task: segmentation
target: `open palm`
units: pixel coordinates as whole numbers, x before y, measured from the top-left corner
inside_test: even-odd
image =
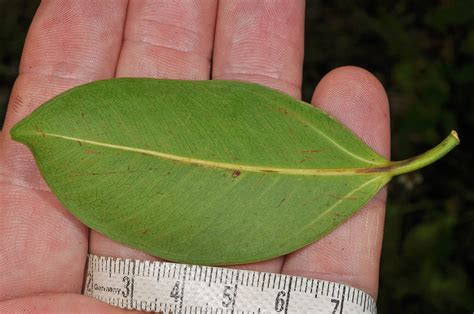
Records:
[[[81,295],[87,253],[109,256],[152,260],[156,258],[119,244],[85,227],[65,210],[50,191],[39,174],[31,154],[26,148],[10,139],[9,130],[17,122],[45,101],[71,87],[91,81],[116,77],[151,77],[195,80],[222,79],[252,81],[278,89],[297,98],[301,95],[304,31],[304,1],[225,1],[209,0],[203,1],[183,0],[177,1],[73,0],[67,1],[43,1],[36,14],[26,40],[18,78],[12,92],[4,128],[0,136],[0,283],[0,312],[27,310],[62,311],[122,311]],[[289,255],[258,263],[236,266],[241,268],[318,278],[350,284],[376,296],[385,204],[385,191],[381,191],[367,206],[329,235],[315,243]],[[389,157],[389,125],[387,97],[381,84],[367,71],[354,67],[341,67],[327,74],[316,87],[312,102],[344,123],[380,154]]]

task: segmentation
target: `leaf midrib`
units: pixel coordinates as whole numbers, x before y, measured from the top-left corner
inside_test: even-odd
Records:
[[[294,168],[285,168],[258,166],[253,166],[229,163],[218,162],[214,161],[198,159],[144,149],[131,147],[127,146],[100,142],[79,138],[58,134],[43,132],[37,134],[41,136],[46,136],[93,145],[97,146],[138,153],[178,162],[210,168],[222,169],[234,171],[242,171],[266,173],[271,173],[291,175],[320,176],[356,175],[374,175],[375,172],[382,174],[389,164],[382,166],[359,168],[325,168],[321,169],[315,168],[306,169]],[[377,171],[378,168],[382,171]]]

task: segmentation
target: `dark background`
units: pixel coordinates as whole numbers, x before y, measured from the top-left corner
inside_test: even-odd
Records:
[[[386,87],[390,98],[392,131],[392,159],[399,160],[421,153],[435,145],[445,137],[451,129],[457,129],[463,143],[446,157],[433,165],[411,174],[400,176],[390,183],[381,271],[378,305],[380,313],[457,313],[474,311],[474,230],[472,150],[468,137],[472,134],[474,122],[474,0],[440,1],[417,0],[379,1],[321,1],[307,0],[305,64],[304,71],[304,99],[309,100],[315,85],[325,73],[338,66],[351,64],[363,67],[374,73]],[[0,127],[5,112],[10,90],[16,77],[21,52],[28,27],[39,2],[35,0],[0,0]]]

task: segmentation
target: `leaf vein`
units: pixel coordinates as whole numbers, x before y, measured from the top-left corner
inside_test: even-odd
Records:
[[[100,142],[62,135],[51,133],[41,132],[40,136],[47,136],[71,141],[84,143],[96,146],[110,148],[125,151],[139,153],[160,158],[193,165],[211,168],[223,169],[235,171],[235,170],[252,172],[271,173],[293,175],[322,176],[349,175],[364,175],[373,174],[373,171],[363,171],[371,168],[312,168],[308,169],[294,168],[283,168],[260,166],[256,166],[219,162],[199,159],[182,156],[145,149],[126,146],[124,145],[113,144]]]

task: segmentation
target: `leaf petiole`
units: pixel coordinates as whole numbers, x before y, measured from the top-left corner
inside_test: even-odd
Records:
[[[445,155],[455,147],[460,144],[460,140],[456,131],[452,130],[448,136],[438,145],[422,154],[405,160],[392,162],[386,169],[387,175],[393,176],[402,174],[417,170],[430,164],[436,161],[441,158]]]

